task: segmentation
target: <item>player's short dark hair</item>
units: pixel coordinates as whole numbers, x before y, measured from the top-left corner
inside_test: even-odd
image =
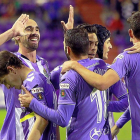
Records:
[[[0,76],[3,76],[9,73],[9,70],[8,72],[7,66],[14,66],[16,68],[21,68],[23,64],[22,63],[22,62],[17,56],[12,53],[11,53],[8,51],[1,51],[0,54]]]
[[[88,54],[89,46],[89,42],[88,35],[87,31],[83,28],[76,28],[68,30],[67,30],[64,35],[66,46],[69,46],[74,54],[78,55],[78,56],[82,55],[86,55]]]
[[[140,11],[136,11],[138,12],[132,12],[132,14],[127,20],[127,21],[130,25],[130,27],[133,31],[134,36],[138,39],[140,39]]]
[[[87,23],[84,23],[79,25],[75,28],[82,28],[87,29],[85,30],[89,33],[93,33],[97,34],[97,28],[96,27],[92,25]]]

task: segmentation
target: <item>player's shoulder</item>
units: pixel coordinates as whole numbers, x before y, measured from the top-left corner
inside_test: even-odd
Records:
[[[25,84],[31,87],[31,88],[37,85],[43,85],[43,83],[44,83],[46,79],[43,75],[44,74],[39,73],[35,71],[31,71],[33,72],[29,73],[25,81],[24,80],[24,84]]]
[[[62,68],[62,65],[60,65],[56,67],[51,71],[51,73],[60,72]]]
[[[93,71],[93,70],[98,68],[103,69],[105,69],[106,71],[107,67],[106,64],[103,60],[99,58],[97,58],[90,60],[90,62],[88,63],[88,67],[87,65],[86,68]]]
[[[114,60],[113,63],[117,62],[115,61],[117,60],[121,60],[130,61],[131,59],[131,62],[134,60],[138,59],[140,57],[140,53],[129,54],[128,51],[124,51],[124,52],[119,54]]]
[[[61,80],[62,82],[65,78],[65,82],[66,80],[75,81],[77,79],[78,79],[79,74],[75,71],[74,70],[70,70],[65,73],[66,74],[61,75]]]
[[[91,63],[95,63],[102,64],[106,65],[106,63],[104,62],[105,61],[99,58],[95,58],[90,60],[93,62]]]

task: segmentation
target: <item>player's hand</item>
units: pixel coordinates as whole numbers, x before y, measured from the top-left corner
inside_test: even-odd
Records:
[[[13,32],[13,37],[25,35],[24,30],[25,27],[27,22],[28,22],[29,18],[29,15],[23,14],[16,20],[16,22],[14,24],[11,29]]]
[[[67,71],[74,68],[74,66],[79,62],[75,61],[67,61],[63,63],[61,73],[63,74]]]
[[[21,87],[23,90],[25,94],[19,94],[19,96],[18,100],[20,101],[21,107],[29,107],[31,100],[32,102],[33,97],[31,93],[22,85]]]
[[[138,42],[134,44],[135,45],[129,48],[124,50],[124,51],[128,51],[129,54],[138,53],[140,53],[140,42]]]
[[[119,129],[116,124],[111,128],[112,139],[114,139],[115,136],[119,133]]]
[[[71,4],[69,10],[69,14],[68,23],[67,21],[66,25],[64,21],[61,21],[61,23],[63,27],[64,31],[66,31],[70,29],[73,29],[74,23],[74,9],[72,5]]]

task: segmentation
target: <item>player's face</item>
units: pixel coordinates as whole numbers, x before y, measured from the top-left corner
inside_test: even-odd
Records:
[[[8,89],[11,88],[15,87],[17,89],[21,89],[22,81],[20,77],[18,76],[20,75],[16,75],[12,72],[9,72],[9,74],[5,75],[0,78],[0,84],[4,84]]]
[[[110,50],[112,47],[111,43],[110,42],[110,38],[109,38],[104,42],[103,51],[103,60],[107,60],[108,58],[108,54]]]
[[[98,40],[96,34],[94,33],[88,33],[89,40],[90,44],[89,48],[88,57],[91,59],[95,58],[97,51],[98,44]]]
[[[38,25],[37,24],[34,20],[30,19],[29,20],[27,23],[25,28],[24,29],[24,33],[27,34],[21,37],[20,38],[21,45],[32,51],[36,50],[38,47],[39,42],[40,38],[40,34]]]

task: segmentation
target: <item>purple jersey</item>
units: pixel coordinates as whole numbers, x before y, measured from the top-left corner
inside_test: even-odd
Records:
[[[21,92],[21,90],[18,90],[14,88],[8,89],[7,90],[6,86],[2,85],[3,90],[5,99],[5,103],[7,112],[2,129],[1,130],[0,139],[9,140],[22,140],[23,138],[24,137],[20,138],[21,134],[23,134],[23,129],[19,129],[21,128],[20,119],[21,110],[20,103],[18,100],[18,96]],[[35,63],[30,62],[29,59],[22,55],[18,52],[14,54],[18,56],[18,57],[23,63],[25,65],[33,70],[43,74],[48,78],[50,77],[48,69],[48,65],[46,61],[42,58],[38,56],[36,56],[36,58],[37,62]],[[49,83],[49,80],[48,81]]]
[[[112,95],[113,95],[119,100],[117,101],[110,101],[109,104],[108,111],[113,112],[122,112],[126,110],[128,106],[128,95],[126,87],[124,83],[120,80],[118,82],[113,85],[109,88],[109,92],[110,100],[112,100]]]
[[[84,81],[84,79],[76,72],[72,70],[71,70],[61,77],[60,90],[61,94],[60,92],[58,103],[60,105],[64,105],[62,104],[69,105],[73,105],[75,106],[71,119],[67,128],[67,136],[69,140],[75,140],[80,138],[82,140],[89,140],[94,139],[107,140],[111,138],[110,133],[110,131],[107,118],[107,102],[108,104],[106,91],[100,91],[95,88],[92,87]],[[103,60],[97,59],[92,60],[86,59],[78,61],[78,62],[90,70],[102,75],[105,73],[106,69],[106,65]]]
[[[137,140],[139,140],[140,136],[140,132],[139,134],[140,128],[140,121],[139,117],[140,111],[140,95],[139,91],[140,87],[139,83],[140,79],[140,65],[138,60],[140,59],[140,54],[128,54],[127,52],[123,52],[125,53],[120,54],[115,58],[114,63],[109,67],[112,69],[116,71],[120,78],[120,79],[124,77],[125,78],[126,86],[128,89],[129,94],[130,110],[131,119],[132,127],[132,139]]]

